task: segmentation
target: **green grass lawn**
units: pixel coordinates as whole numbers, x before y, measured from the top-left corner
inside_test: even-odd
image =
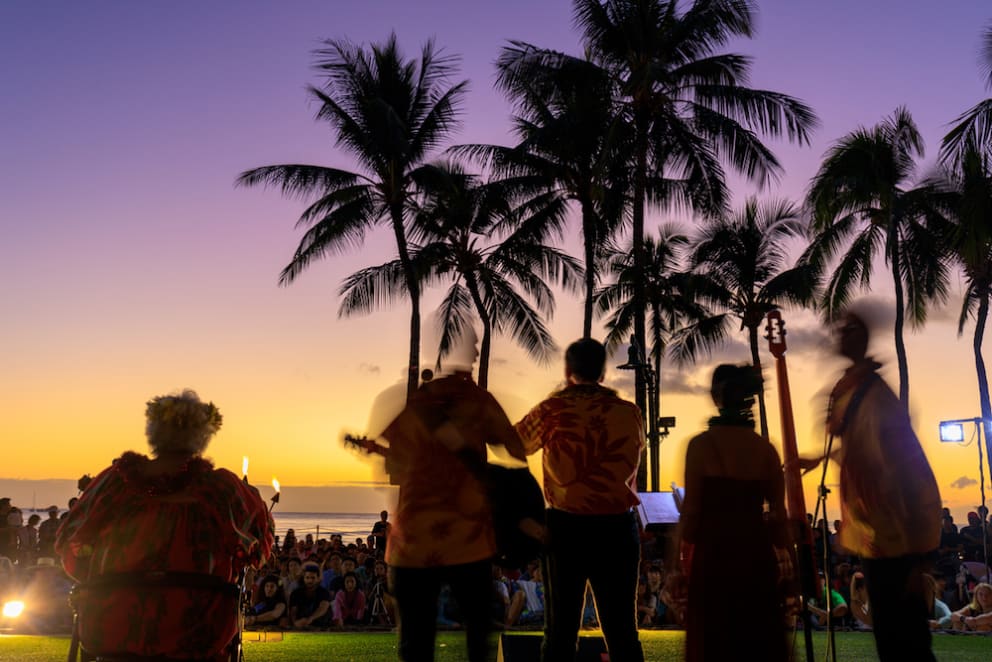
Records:
[[[386,632],[362,633],[349,632],[345,633],[288,633],[282,641],[259,642],[245,641],[246,662],[317,662],[325,660],[339,662],[359,662],[397,659],[395,634]],[[0,635],[0,662],[53,662],[65,660],[70,639],[65,636]],[[992,638],[985,636],[951,635],[938,634],[934,638],[934,652],[939,662],[986,662],[992,658]],[[641,631],[641,637],[647,659],[660,662],[676,662],[682,659],[684,633],[679,631]],[[871,633],[837,633],[837,659],[841,662],[877,662]],[[456,662],[464,659],[461,632],[439,632],[436,660],[440,662]],[[824,660],[826,634],[818,631],[814,637],[817,660]],[[803,645],[801,634],[796,642],[800,649]],[[799,660],[804,660],[804,653],[800,650]]]

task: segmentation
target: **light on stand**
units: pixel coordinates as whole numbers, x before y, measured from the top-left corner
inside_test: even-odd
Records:
[[[964,428],[962,423],[958,422],[942,422],[939,426],[939,436],[941,442],[957,442],[959,443],[964,441]]]
[[[984,507],[986,502],[985,489],[985,481],[983,461],[982,434],[984,425],[989,421],[981,417],[958,419],[939,422],[939,434],[941,442],[950,442],[963,443],[965,439],[965,424],[975,425],[975,433],[977,437],[979,480],[981,506]],[[992,559],[990,553],[992,546],[987,518],[982,518],[983,560],[985,566],[987,578],[992,576]],[[986,457],[985,462],[992,462],[992,457]],[[992,473],[992,465],[990,465],[990,473]]]
[[[248,472],[249,460],[247,456],[243,456],[242,467],[242,477],[245,483],[249,482],[248,481]]]

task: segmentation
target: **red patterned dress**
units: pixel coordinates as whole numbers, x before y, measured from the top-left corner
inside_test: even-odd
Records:
[[[237,594],[175,582],[160,587],[145,579],[157,571],[216,576],[218,584],[236,584],[243,567],[257,564],[269,555],[273,540],[271,516],[256,490],[225,469],[215,469],[209,461],[195,456],[176,474],[150,476],[145,473],[150,459],[128,451],[94,479],[58,530],[56,548],[68,573],[79,582],[100,588],[82,591],[79,603],[79,630],[83,649],[104,654],[155,656],[179,659],[225,659],[224,649],[236,635]]]

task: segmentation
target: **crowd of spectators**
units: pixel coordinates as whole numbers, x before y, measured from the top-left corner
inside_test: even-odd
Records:
[[[940,546],[934,555],[928,572],[923,575],[931,629],[942,630],[992,631],[992,587],[985,568],[982,520],[988,518],[988,510],[981,506],[968,513],[968,525],[959,529],[947,508],[943,509]],[[847,553],[837,543],[842,522],[835,519],[832,529],[820,521],[814,529],[814,549],[818,568],[829,567],[830,600],[828,620],[825,586],[821,569],[819,584],[822,597],[810,603],[814,625],[825,627],[828,621],[834,628],[864,630],[872,628],[871,608],[865,586],[865,578],[860,559]]]
[[[71,621],[71,611],[68,604],[68,597],[72,584],[61,568],[54,551],[55,536],[61,521],[67,511],[61,512],[55,504],[46,509],[44,520],[37,512],[26,516],[24,510],[12,504],[10,498],[4,497],[0,499],[0,602],[16,600],[25,604],[25,612],[18,617],[18,625],[24,630],[40,632],[68,631]]]
[[[383,557],[390,522],[384,511],[369,535],[347,543],[339,533],[315,539],[312,533],[298,536],[289,528],[266,565],[249,577],[245,624],[248,629],[268,628],[302,630],[364,627],[392,628],[395,624],[395,605],[388,591],[388,566]],[[0,498],[0,597],[37,595],[25,601],[50,613],[39,630],[66,628],[70,618],[65,599],[71,587],[53,552],[55,533],[66,512],[52,505],[43,520],[37,513],[27,517],[6,498]],[[959,530],[948,512],[944,511],[942,539],[930,573],[924,576],[928,589],[931,627],[935,630],[992,631],[992,585],[983,575],[982,517],[988,512],[980,508],[968,514],[969,524]],[[810,601],[814,625],[850,629],[871,629],[871,613],[860,560],[844,552],[836,543],[841,522],[837,519],[824,538],[822,521],[814,529],[814,544],[818,568],[829,562],[829,601],[823,570],[818,583],[821,597]],[[492,615],[494,628],[540,628],[544,621],[544,585],[537,559],[520,568],[492,567]],[[678,606],[664,595],[666,579],[664,544],[644,545],[637,597],[638,625],[643,628],[683,626]],[[438,627],[459,627],[459,610],[449,591],[442,590],[438,603]],[[598,627],[592,595],[587,591],[583,626]]]

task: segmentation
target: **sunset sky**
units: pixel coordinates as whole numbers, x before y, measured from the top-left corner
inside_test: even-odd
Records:
[[[238,473],[243,455],[251,457],[251,479],[265,484],[275,474],[285,486],[374,481],[373,463],[340,447],[340,432],[366,430],[375,396],[402,379],[407,353],[407,306],[347,320],[337,318],[339,284],[347,274],[393,257],[393,238],[386,230],[371,236],[362,250],[317,264],[288,288],[276,284],[301,235],[293,226],[303,205],[272,190],[234,188],[236,175],[249,167],[294,162],[354,168],[304,90],[317,81],[310,53],[329,37],[367,44],[395,33],[410,58],[429,37],[461,60],[461,76],[472,81],[456,142],[509,143],[509,104],[493,87],[495,57],[509,38],[579,54],[568,0],[494,2],[297,0],[293,2],[0,2],[0,307],[0,439],[5,443],[0,478],[72,478],[101,469],[125,449],[145,450],[143,403],[154,395],[190,386],[220,407],[226,423],[207,454]],[[798,96],[822,118],[809,148],[771,142],[787,172],[764,192],[737,181],[734,206],[747,195],[800,199],[827,146],[859,125],[873,125],[902,104],[908,107],[926,139],[929,166],[950,120],[992,93],[984,88],[978,64],[979,36],[992,17],[992,8],[984,0],[836,0],[828,2],[760,1],[757,38],[732,47],[755,58],[752,85]],[[960,522],[979,500],[977,450],[937,441],[938,420],[976,416],[979,411],[970,328],[956,337],[961,285],[956,279],[950,303],[908,340],[913,421],[939,478],[942,495]],[[830,358],[824,327],[813,315],[787,311],[790,373],[802,452],[821,448],[823,395],[842,366]],[[662,485],[681,480],[685,444],[712,413],[705,390],[714,361],[747,361],[743,334],[711,360],[683,373],[664,371],[663,414],[679,418],[662,454]],[[503,339],[496,339],[490,385],[514,419],[561,382],[561,361],[538,367]],[[552,327],[561,346],[581,335],[581,302],[563,293]],[[897,383],[890,335],[876,345],[890,383]],[[880,272],[873,296],[890,302],[889,277]],[[630,394],[629,373],[609,372],[610,383]],[[773,440],[779,439],[775,392],[768,392]],[[423,305],[426,314],[439,299],[436,292]],[[652,213],[649,228],[664,219]]]

